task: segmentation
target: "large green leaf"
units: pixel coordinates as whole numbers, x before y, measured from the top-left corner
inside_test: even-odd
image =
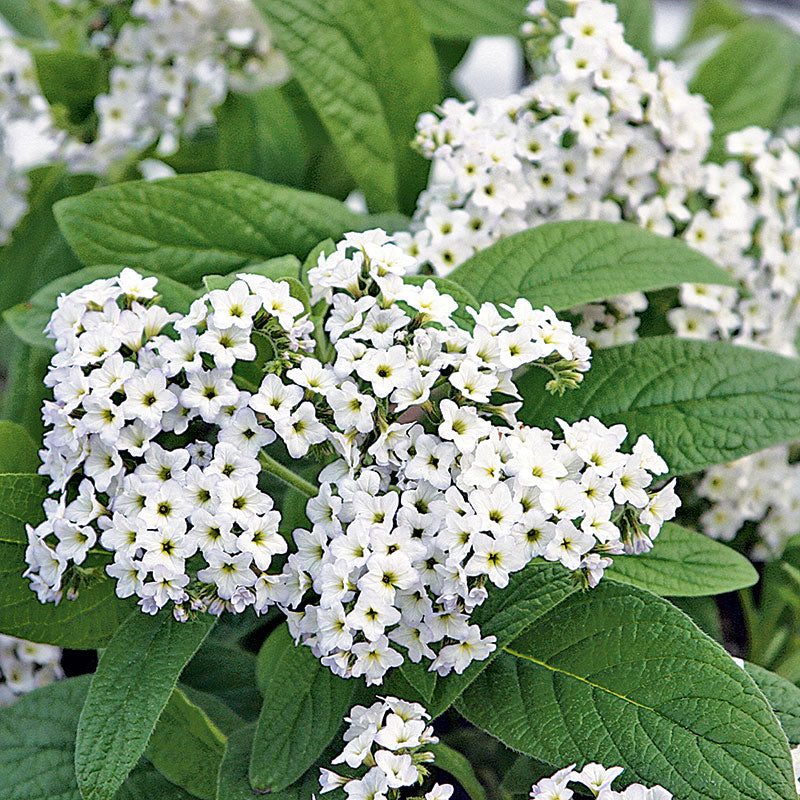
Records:
[[[628,427],[628,444],[632,444],[640,434],[648,434],[673,474],[691,472],[736,459],[776,444],[800,439],[800,361],[723,342],[705,342],[667,337],[654,337],[594,352],[592,366],[579,389],[556,399],[546,393],[538,370],[531,370],[517,382],[526,402],[521,418],[557,430],[556,416],[570,423],[594,415],[607,424],[623,423]]]
[[[337,19],[337,14],[346,10],[327,0],[255,0],[255,4],[265,16],[280,48],[290,62],[292,72],[363,192],[371,208],[376,211],[389,210],[397,207],[398,178],[396,169],[394,144],[383,105],[377,89],[371,82],[369,68]]]
[[[309,648],[295,644],[286,626],[282,625],[271,634],[262,647],[258,658],[257,675],[259,687],[264,695],[264,702],[254,738],[249,768],[250,783],[257,792],[272,792],[282,790],[298,780],[317,759],[333,738],[350,706],[356,682],[337,677],[313,655]]]
[[[16,423],[8,421],[0,421],[0,474],[13,474],[22,473],[35,474],[40,466],[40,461],[36,444],[24,428]]]
[[[654,16],[653,0],[614,0],[618,8],[619,18],[625,28],[625,39],[634,47],[648,56],[652,50],[652,32]]]
[[[548,305],[557,311],[631,291],[646,291],[686,282],[733,284],[733,279],[708,258],[677,239],[663,237],[630,224],[599,221],[566,221],[548,223],[506,238],[478,253],[450,273],[448,278],[467,288],[479,301],[514,303],[518,297],[526,298],[537,307]]]
[[[13,705],[0,709],[0,783],[4,800],[82,800],[75,777],[74,756],[76,727],[89,685],[90,675],[67,679],[34,691],[18,699]],[[140,762],[115,796],[114,800],[191,800],[191,795],[169,783],[148,762]]]
[[[615,556],[613,565],[606,573],[609,578],[643,588],[661,596],[676,597],[698,597],[734,591],[751,586],[758,581],[758,573],[747,558],[731,548],[702,534],[682,527],[668,521],[663,527],[652,550],[646,554],[626,556]]]
[[[180,689],[175,688],[162,712],[147,744],[145,755],[166,778],[202,800],[215,800],[219,770],[226,750],[226,737],[203,709],[192,701]]]
[[[104,579],[82,590],[75,600],[63,599],[58,605],[39,602],[23,573],[27,566],[24,557],[27,542],[25,523],[35,525],[43,519],[42,502],[45,496],[45,483],[41,476],[24,474],[0,474],[0,632],[34,641],[79,649],[103,646],[111,637],[122,619],[129,613],[130,605],[115,596],[113,579]],[[90,555],[85,565],[93,566],[102,564],[101,558]]]
[[[430,110],[442,99],[437,56],[419,10],[413,0],[328,0],[336,23],[342,26],[367,68],[370,81],[378,93],[394,145],[398,184],[397,191],[400,209],[407,213],[414,212],[418,195],[426,186],[430,163],[411,147],[419,115]]]
[[[736,26],[710,58],[701,65],[690,85],[691,91],[702,93],[711,105],[711,114],[714,125],[714,154],[720,158],[724,153],[724,138],[728,133],[753,125],[769,128],[777,121],[791,87],[793,73],[798,61],[796,44],[789,32],[777,23],[763,19],[750,19]]]
[[[166,275],[188,285],[199,287],[203,274],[225,274],[238,267],[287,254],[303,258],[322,238],[339,238],[346,231],[367,228],[373,221],[330,198],[265,182],[251,176],[223,171],[173,177],[151,182],[135,181],[107,187],[56,204],[55,212],[61,231],[86,265],[115,264]]]
[[[484,636],[495,635],[497,642],[496,655],[508,644],[514,640],[540,617],[578,589],[568,571],[557,565],[534,561],[519,572],[512,575],[508,587],[491,591],[486,601],[472,612],[471,621],[479,625]],[[489,665],[491,658],[483,661],[473,661],[461,675],[453,673],[443,678],[428,670],[426,663],[416,664],[406,661],[400,668],[401,675],[417,692],[434,718],[449,707],[456,699]]]
[[[781,724],[783,730],[792,746],[800,745],[800,688],[781,676],[754,663],[745,663],[745,670],[752,678],[767,699]]]
[[[693,6],[692,15],[685,41],[689,43],[730,30],[748,19],[749,15],[738,0],[696,0]]]
[[[57,301],[61,294],[68,293],[98,279],[113,277],[119,274],[124,267],[110,265],[98,265],[76,270],[51,282],[37,291],[28,301],[19,304],[3,312],[3,318],[18,338],[33,347],[46,348],[52,352],[55,348],[53,340],[46,337],[43,331],[57,305]],[[197,294],[191,288],[164,275],[156,275],[158,279],[157,290],[160,297],[159,302],[171,311],[186,313]],[[139,270],[140,274],[150,276],[155,274],[147,270]]]
[[[143,754],[153,730],[173,691],[180,673],[197,650],[215,622],[214,616],[206,615],[185,623],[178,623],[167,608],[153,618],[137,608],[121,625],[101,657],[79,721],[75,757],[76,774],[84,800],[110,800]]]
[[[467,719],[515,749],[556,764],[592,761],[625,766],[622,781],[662,785],[682,800],[794,800],[796,794],[788,742],[766,700],[751,679],[731,658],[670,603],[644,591],[608,582],[591,591],[573,595],[535,623],[467,689],[457,706]]]

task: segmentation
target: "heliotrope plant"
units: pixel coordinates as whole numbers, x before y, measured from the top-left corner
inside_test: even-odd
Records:
[[[472,108],[448,101],[439,120],[423,118],[417,144],[439,164],[414,218],[361,214],[333,199],[225,171],[119,184],[63,201],[54,209],[60,231],[83,266],[53,281],[4,315],[29,360],[44,430],[0,422],[0,624],[7,645],[0,667],[12,692],[58,677],[58,648],[99,651],[99,662],[67,653],[64,670],[90,673],[35,689],[0,712],[0,783],[11,800],[50,797],[233,800],[262,793],[293,800],[329,792],[353,800],[492,798],[639,800],[795,800],[800,690],[780,675],[730,657],[716,641],[707,598],[751,586],[759,578],[745,556],[671,520],[692,521],[694,502],[679,506],[674,478],[800,439],[800,366],[774,340],[742,290],[783,292],[792,270],[775,248],[791,256],[792,142],[748,128],[726,140],[742,166],[712,165],[704,155],[725,158],[726,129],[672,66],[649,62],[626,41],[612,5],[587,1],[534,7],[535,23],[523,29],[538,79],[518,97]],[[482,16],[462,4],[344,0],[341,8],[307,0],[256,2],[302,93],[373,211],[412,210],[424,181],[424,160],[407,148],[415,118],[438,98],[436,54],[445,62],[450,45],[430,41]],[[194,14],[201,4],[166,1],[115,5],[125,13],[94,18],[99,2],[62,4],[64,25],[88,13],[90,45],[113,61],[133,38],[159,43],[158,21]],[[724,303],[713,324],[760,347],[666,337],[676,295],[687,320],[691,303]],[[126,105],[119,125],[166,156],[174,134],[194,131],[189,86],[185,106],[170,106],[174,128],[131,128]],[[792,571],[767,583],[763,603],[781,621]],[[213,45],[246,51],[256,40],[236,28]],[[501,4],[493,21],[519,31],[523,8],[505,17]],[[743,217],[719,234],[713,223],[745,207]],[[715,245],[739,256],[731,273]],[[764,647],[774,650],[771,622],[765,616]]]

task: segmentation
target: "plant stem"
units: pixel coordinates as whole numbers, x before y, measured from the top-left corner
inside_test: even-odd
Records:
[[[263,468],[283,482],[310,497],[314,497],[318,494],[318,490],[316,486],[299,476],[270,456],[262,450],[259,454],[259,460]]]

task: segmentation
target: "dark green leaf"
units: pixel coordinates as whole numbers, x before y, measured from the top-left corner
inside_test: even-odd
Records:
[[[557,430],[556,416],[570,423],[594,415],[607,424],[621,423],[627,425],[629,446],[641,434],[648,434],[673,474],[692,472],[779,444],[800,439],[800,361],[723,342],[705,342],[664,337],[651,337],[637,342],[596,351],[580,389],[558,398],[547,395],[537,370],[531,370],[517,382],[526,402],[520,417]]]
[[[747,558],[731,548],[704,535],[667,521],[663,527],[652,550],[646,554],[631,556],[615,556],[613,566],[605,573],[609,578],[643,588],[661,596],[674,597],[694,597],[718,594],[734,591],[754,585],[758,580],[758,573]]]
[[[535,307],[550,306],[557,311],[631,291],[646,291],[686,282],[733,284],[733,279],[708,258],[677,239],[662,237],[631,224],[599,221],[568,221],[548,223],[506,238],[478,253],[450,273],[448,279],[468,288],[479,301],[514,303],[520,297],[528,299]]]
[[[463,754],[443,743],[439,742],[430,746],[429,750],[434,753],[436,767],[446,772],[455,778],[472,800],[486,800],[487,795],[485,790],[479,781],[469,761]]]
[[[621,782],[639,781],[647,785],[660,784],[682,800],[794,800],[795,792],[789,745],[771,709],[751,678],[717,645],[671,604],[646,592],[608,582],[593,590],[573,595],[536,622],[467,689],[457,706],[468,719],[513,748],[558,765],[592,760],[625,767]]]
[[[99,660],[78,725],[75,760],[77,778],[84,800],[108,800],[120,787],[143,753],[159,718],[173,692],[179,675],[201,644],[216,620],[209,614],[185,623],[178,623],[167,608],[153,618],[136,608],[120,627]]]
[[[184,670],[181,676],[182,683],[204,692],[212,694],[220,699],[238,714],[248,720],[256,718],[261,708],[262,698],[255,684],[255,656],[236,645],[219,644],[210,640],[206,641]]]
[[[43,401],[51,395],[51,391],[43,382],[52,354],[50,350],[26,345],[12,334],[7,325],[0,323],[0,337],[6,337],[1,350],[5,383],[0,394],[0,418],[12,420],[25,428],[35,441],[40,441],[44,429],[41,413]]]
[[[282,625],[273,632],[263,645],[258,657],[257,678],[264,702],[254,738],[249,769],[250,783],[256,791],[273,792],[282,790],[294,783],[310,768],[333,738],[349,708],[356,683],[336,676],[314,656],[308,647],[295,645],[286,626]]]
[[[67,679],[34,691],[17,700],[13,705],[0,709],[0,781],[4,800],[82,800],[76,781],[74,764],[75,734],[79,716],[89,687],[90,675]],[[190,800],[192,796],[168,782],[147,762],[140,762],[115,796],[114,800]]]
[[[145,755],[166,778],[202,800],[215,800],[219,771],[226,750],[226,737],[200,706],[192,701],[176,686],[162,712],[147,744]]]

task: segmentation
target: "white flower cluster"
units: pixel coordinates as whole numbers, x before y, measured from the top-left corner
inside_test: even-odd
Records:
[[[598,800],[672,800],[674,795],[659,785],[650,788],[638,783],[630,785],[623,790],[617,791],[611,788],[614,781],[624,771],[622,767],[607,768],[597,763],[589,763],[581,771],[576,771],[574,764],[559,771],[550,777],[541,780],[532,786],[530,797],[534,800],[571,800],[575,792],[569,788],[569,784],[578,784]]]
[[[18,167],[9,149],[9,128],[19,122],[30,123],[41,118],[48,104],[41,95],[35,73],[35,69],[29,51],[16,44],[10,36],[0,31],[0,246],[6,243],[17,224],[27,210],[28,179],[24,171]]]
[[[272,37],[261,16],[249,0],[131,0],[58,0],[60,5],[90,11],[91,44],[112,63],[109,92],[96,98],[95,107],[99,120],[96,138],[89,144],[71,138],[64,150],[69,166],[78,171],[104,172],[113,162],[157,143],[157,154],[173,154],[182,136],[191,136],[199,127],[213,123],[213,110],[224,101],[230,89],[249,91],[284,82],[288,76],[288,65],[282,54],[274,48]],[[125,18],[120,9],[128,9],[127,20],[121,26],[117,21]]]
[[[790,446],[777,446],[724,465],[714,466],[706,472],[697,488],[698,494],[712,504],[699,518],[704,531],[711,537],[731,541],[746,522],[756,522],[759,539],[752,551],[753,557],[762,560],[780,556],[786,541],[800,530],[800,463],[790,463]]]
[[[60,648],[31,642],[0,634],[0,707],[10,704],[20,695],[49,684],[63,677],[63,673],[60,666],[61,652]]]
[[[347,778],[327,769],[320,769],[321,794],[343,787],[348,800],[393,800],[399,797],[401,788],[421,784],[428,773],[424,765],[434,762],[434,754],[424,748],[439,741],[429,723],[429,716],[423,706],[388,696],[379,700],[369,707],[354,706],[345,720],[349,724],[343,736],[346,746],[332,764],[344,763],[352,770],[368,769],[361,777]],[[425,795],[425,800],[450,800],[453,790],[452,785],[436,783]]]
[[[252,332],[268,338],[286,361],[312,346],[307,336],[313,328],[300,301],[290,296],[289,285],[248,274],[225,290],[216,289],[194,302],[188,315],[172,314],[156,303],[155,281],[126,268],[118,278],[98,280],[61,298],[47,328],[57,348],[44,383],[53,388],[54,401],[45,401],[42,418],[50,429],[45,435],[41,472],[51,479],[45,522],[28,531],[27,575],[42,601],[59,600],[63,592],[74,593],[101,569],[83,565],[95,545],[115,555],[106,572],[116,579],[119,597],[138,595],[143,610],[151,614],[173,601],[176,618],[185,619],[191,609],[219,613],[224,606],[239,611],[255,601],[255,583],[275,554],[286,551],[286,541],[277,533],[280,514],[272,509],[272,499],[258,489],[260,449],[275,438],[274,432],[260,424],[249,404],[252,395],[237,388],[232,367],[257,357]]]
[[[412,238],[407,245],[442,276],[473,254],[505,236],[553,220],[576,219],[637,220],[642,226],[663,229],[658,223],[665,214],[687,219],[685,176],[695,174],[709,146],[712,126],[703,98],[688,93],[685,81],[671,62],[661,62],[651,71],[645,57],[626,43],[615,5],[597,0],[583,0],[570,4],[574,15],[558,20],[537,4],[536,41],[546,41],[545,58],[536,65],[542,75],[518,94],[477,104],[446,100],[438,115],[424,113],[418,121],[417,147],[433,161],[431,183],[419,199]],[[629,340],[635,334],[636,320],[630,313],[647,306],[642,295],[623,298],[618,306],[588,308],[581,333],[603,345]]]
[[[323,324],[334,347],[325,363],[308,356],[284,376],[268,375],[250,406],[271,418],[293,457],[303,456],[311,443],[329,442],[341,458],[321,470],[319,494],[306,505],[311,529],[293,531],[297,551],[290,555],[283,574],[274,579],[272,598],[287,612],[292,632],[340,676],[365,676],[369,683],[380,683],[385,672],[403,661],[399,645],[415,663],[427,658],[442,676],[488,656],[495,646],[470,619],[471,611],[487,597],[487,582],[502,587],[535,556],[562,563],[587,585],[596,585],[613,553],[645,551],[678,504],[671,484],[655,495],[645,489],[666,467],[647,437],[640,437],[629,456],[619,451],[627,432],[623,425],[607,428],[594,418],[563,427],[563,438],[516,422],[519,396],[512,379],[514,370],[533,363],[552,371],[551,391],[574,385],[588,366],[589,350],[549,309],[536,310],[525,300],[499,309],[489,303],[471,312],[474,322],[471,332],[456,325],[457,304],[428,281],[422,286],[410,285],[400,277],[415,264],[382,230],[349,235],[309,273],[313,302],[330,302]]]

